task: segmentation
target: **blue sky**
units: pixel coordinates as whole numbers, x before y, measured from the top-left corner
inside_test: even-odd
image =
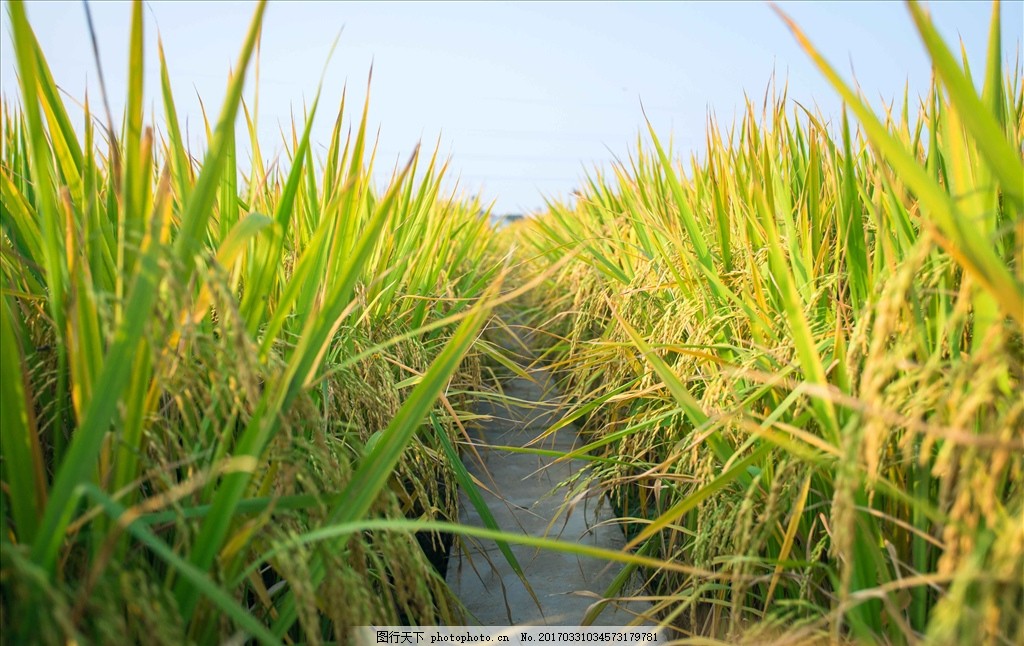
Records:
[[[727,126],[744,102],[744,92],[760,101],[774,71],[779,81],[788,80],[790,98],[837,116],[840,103],[797,46],[789,31],[766,3],[451,3],[271,2],[266,13],[262,47],[260,94],[260,134],[265,157],[280,149],[280,128],[312,98],[336,34],[345,27],[328,67],[313,139],[325,146],[343,87],[348,84],[351,118],[358,118],[371,61],[373,65],[370,122],[381,130],[378,163],[385,168],[407,155],[419,140],[431,149],[440,136],[442,154],[451,156],[450,184],[494,202],[496,213],[531,211],[543,206],[543,196],[566,197],[589,169],[630,153],[643,122],[640,101],[660,137],[672,136],[677,154],[700,150],[709,111]],[[155,33],[163,38],[181,119],[189,122],[192,143],[199,147],[201,126],[198,97],[215,114],[254,6],[251,2],[148,2],[145,10],[147,47],[146,76],[147,106],[161,120]],[[903,3],[888,2],[820,3],[779,2],[847,78],[855,77],[875,105],[902,95],[905,81],[915,96],[926,90],[931,70]],[[78,2],[29,2],[27,11],[58,83],[72,97],[98,102],[98,85],[82,5]],[[125,91],[130,5],[121,1],[92,4],[112,107],[118,113]],[[933,2],[929,7],[942,33],[951,41],[961,37],[974,68],[983,67],[991,5],[983,2]],[[1024,29],[1024,2],[1004,2],[1002,7],[1004,60],[1016,61]],[[18,93],[6,9],[0,19],[0,89],[9,99]]]

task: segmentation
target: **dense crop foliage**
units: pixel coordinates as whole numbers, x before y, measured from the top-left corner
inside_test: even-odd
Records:
[[[160,55],[162,124],[145,124],[142,4],[133,4],[128,95],[120,123],[85,100],[83,122],[74,123],[19,1],[8,3],[21,98],[0,106],[0,623],[5,641],[55,643],[346,642],[352,625],[470,622],[423,551],[439,550],[440,532],[498,540],[499,553],[522,575],[508,542],[626,563],[607,597],[625,596],[630,577],[641,574],[658,618],[684,635],[756,642],[1019,643],[1024,641],[1024,90],[1020,65],[1002,69],[998,3],[994,7],[988,58],[979,78],[949,51],[917,3],[908,6],[936,70],[930,94],[875,113],[790,23],[799,42],[845,100],[845,112],[833,123],[772,91],[727,131],[708,123],[706,153],[683,166],[654,135],[608,175],[595,174],[576,199],[494,234],[476,201],[441,194],[444,163],[415,154],[382,189],[370,182],[376,162],[365,111],[347,132],[344,99],[322,156],[309,139],[319,94],[275,161],[267,162],[243,88],[256,59],[265,6],[258,5],[217,119],[206,124],[206,149],[190,151],[178,121],[167,62]],[[525,294],[529,306],[511,310],[508,321],[532,320],[528,338],[558,370],[570,413],[547,432],[578,421],[588,444],[564,456],[587,460],[567,507],[605,488],[630,542],[623,552],[500,531],[458,454],[470,391],[480,389],[486,368],[526,376],[494,307]],[[484,519],[485,529],[455,525],[459,488]],[[521,286],[499,295],[507,266],[517,259]],[[235,142],[238,122],[249,138]]]
[[[591,443],[579,452],[599,455],[590,479],[609,489],[637,552],[714,572],[714,576],[645,571],[663,616],[689,634],[760,640],[784,634],[787,639],[952,643],[1019,643],[1024,637],[1024,403],[1022,392],[1024,301],[1024,94],[1019,66],[1006,75],[1001,67],[998,4],[993,15],[988,61],[980,82],[944,45],[919,5],[909,9],[934,63],[935,82],[929,96],[877,114],[837,75],[793,24],[794,34],[847,102],[841,121],[831,123],[771,92],[759,110],[750,102],[740,123],[727,132],[709,122],[705,156],[682,167],[654,136],[610,176],[595,175],[573,203],[552,203],[546,215],[509,228],[536,268],[566,263],[533,300],[538,326],[550,332],[547,355],[558,367]]]
[[[288,637],[345,639],[344,628],[363,623],[463,621],[459,605],[421,550],[403,518],[454,518],[455,485],[444,449],[456,435],[455,414],[464,391],[479,382],[479,360],[470,354],[500,280],[500,264],[489,259],[486,221],[476,203],[439,194],[444,167],[414,155],[382,191],[372,187],[373,142],[367,139],[365,108],[358,127],[346,135],[344,101],[323,158],[315,158],[308,136],[319,103],[314,100],[278,163],[267,167],[242,90],[262,27],[263,4],[256,11],[221,109],[200,156],[186,148],[176,114],[166,61],[160,60],[165,121],[159,128],[144,124],[142,4],[133,5],[129,94],[121,127],[96,117],[89,102],[77,132],[19,2],[8,4],[22,94],[18,108],[3,106],[0,205],[2,212],[2,527],[2,619],[4,639],[19,643],[216,642],[244,633],[270,643]],[[251,168],[239,163],[234,126],[241,118],[248,127]],[[401,532],[364,532],[359,523],[394,518]]]

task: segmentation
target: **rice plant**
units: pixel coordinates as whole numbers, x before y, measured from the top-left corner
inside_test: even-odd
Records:
[[[143,110],[143,6],[132,5],[129,90],[121,123],[96,115],[88,99],[77,131],[19,1],[8,3],[21,92],[19,103],[2,105],[0,188],[2,263],[2,564],[0,610],[5,640],[21,643],[105,643],[112,639],[173,644],[254,638],[264,642],[346,640],[348,627],[376,623],[463,623],[462,609],[422,550],[439,536],[403,519],[455,521],[455,485],[444,447],[458,438],[454,415],[481,377],[474,344],[500,287],[503,268],[487,247],[488,224],[477,202],[441,192],[445,163],[416,152],[381,191],[372,185],[375,144],[367,135],[365,106],[356,129],[346,132],[343,100],[326,153],[315,158],[309,136],[320,98],[293,128],[281,164],[268,166],[242,91],[262,29],[264,4],[257,7],[205,150],[189,150],[179,126],[167,61],[159,57],[166,122],[147,125]],[[248,128],[252,167],[240,166],[234,124],[241,118]],[[385,519],[375,532],[362,527]]]
[[[600,457],[588,483],[607,488],[636,553],[716,572],[717,578],[642,569],[663,618],[685,635],[731,640],[914,643],[1020,643],[1024,636],[1024,400],[1021,396],[1024,359],[1024,91],[1020,66],[1002,68],[999,5],[993,4],[989,49],[981,84],[945,44],[919,4],[907,6],[933,62],[934,80],[929,94],[875,112],[785,15],[795,37],[846,103],[837,123],[787,100],[785,88],[769,91],[760,106],[748,100],[743,118],[726,130],[713,118],[707,125],[707,157],[677,162],[653,132],[607,174],[593,173],[575,202],[551,202],[545,215],[507,228],[531,268],[563,266],[530,300],[535,326],[547,334],[547,358],[557,369],[591,443],[577,452]]]
[[[608,596],[640,572],[662,622],[683,636],[750,642],[1017,643],[1024,641],[1024,407],[1021,384],[1024,373],[1024,88],[1020,66],[1002,69],[998,2],[993,7],[989,53],[980,83],[946,45],[916,2],[908,7],[934,65],[934,82],[927,96],[874,111],[790,21],[795,37],[846,102],[837,123],[793,103],[773,88],[728,130],[709,120],[706,157],[679,162],[653,133],[608,174],[595,173],[574,203],[551,202],[547,214],[492,232],[477,201],[441,192],[446,163],[416,151],[382,189],[374,186],[375,144],[367,134],[367,107],[349,132],[343,99],[324,155],[309,140],[320,94],[292,130],[280,163],[268,164],[243,89],[262,31],[264,4],[258,5],[203,151],[189,149],[179,125],[168,63],[160,53],[162,124],[145,123],[142,4],[132,4],[128,93],[119,123],[85,100],[82,124],[74,124],[20,2],[8,2],[20,89],[18,102],[0,104],[0,407],[0,624],[6,641],[42,643],[343,642],[357,624],[465,624],[469,619],[426,554],[444,553],[451,534],[494,539],[519,573],[506,543],[517,542],[626,564]],[[606,488],[630,544],[619,552],[457,524],[455,494],[475,487],[458,456],[470,396],[492,373],[524,373],[491,339],[508,326],[490,310],[517,298],[514,321],[529,316],[573,406],[560,425],[581,422],[589,443],[565,456],[591,461],[572,486]],[[250,136],[239,146],[234,128],[240,120]]]

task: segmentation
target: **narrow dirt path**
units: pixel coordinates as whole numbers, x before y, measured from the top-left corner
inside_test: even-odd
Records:
[[[554,457],[514,452],[497,447],[530,447],[568,451],[580,445],[576,426],[569,425],[537,443],[533,441],[560,419],[558,392],[547,369],[534,367],[528,371],[530,379],[516,377],[504,382],[505,403],[481,403],[475,412],[491,417],[471,431],[484,463],[482,468],[472,456],[466,459],[468,470],[493,491],[480,491],[501,529],[619,550],[624,544],[623,532],[611,521],[612,513],[607,503],[597,512],[598,497],[584,498],[573,505],[565,505],[566,487],[555,488],[587,465],[581,459],[554,464]],[[579,625],[590,606],[596,603],[622,567],[592,558],[514,545],[510,546],[540,603],[539,607],[493,541],[466,542],[466,552],[453,554],[447,577],[448,584],[482,625]],[[594,623],[598,625],[627,625],[650,607],[647,602],[609,603]],[[466,525],[485,526],[478,513],[463,493],[460,502],[460,520]]]

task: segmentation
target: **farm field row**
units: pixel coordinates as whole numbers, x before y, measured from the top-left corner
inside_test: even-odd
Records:
[[[435,152],[415,152],[383,188],[373,184],[376,152],[364,104],[347,131],[352,106],[323,107],[317,95],[289,133],[285,152],[273,164],[263,158],[257,107],[242,92],[256,62],[265,5],[258,4],[220,108],[206,123],[206,148],[188,148],[161,49],[159,96],[167,121],[149,125],[145,119],[143,5],[132,5],[129,88],[124,115],[113,116],[92,96],[75,124],[20,2],[8,3],[21,95],[0,105],[0,288],[0,483],[0,622],[10,643],[346,643],[354,625],[465,625],[475,620],[444,579],[450,552],[472,538],[497,541],[491,556],[526,581],[516,544],[620,563],[603,596],[642,596],[646,613],[679,639],[797,643],[1016,643],[1024,639],[1024,89],[1021,68],[1003,69],[996,3],[986,69],[968,70],[914,2],[908,8],[935,67],[932,92],[877,112],[826,62],[795,24],[793,34],[846,103],[834,121],[794,103],[774,85],[730,127],[708,121],[705,155],[680,161],[651,129],[609,174],[594,173],[574,198],[496,228],[477,199],[442,191],[447,165]],[[556,484],[568,503],[602,491],[627,544],[612,551],[500,526],[481,500],[487,484],[472,467],[489,411],[524,405],[505,385],[540,372],[557,382],[559,416],[525,427],[542,441],[571,426],[580,430],[576,446],[554,448],[546,458],[589,465]],[[527,330],[536,363],[528,367],[509,340],[509,329]],[[313,119],[333,119],[330,141],[310,141]],[[478,518],[460,524],[459,495]]]

